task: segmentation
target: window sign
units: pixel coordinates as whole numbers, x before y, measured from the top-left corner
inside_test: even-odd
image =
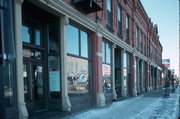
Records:
[[[59,92],[60,90],[60,71],[50,71],[49,74],[49,79],[50,87],[50,91],[55,92]]]

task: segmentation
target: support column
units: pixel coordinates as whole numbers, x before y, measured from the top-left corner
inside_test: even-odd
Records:
[[[67,112],[71,111],[71,105],[68,94],[67,78],[67,55],[66,40],[66,27],[69,23],[69,19],[65,16],[61,18],[60,21],[60,38],[61,44],[60,42],[61,50],[61,54],[60,52],[61,60],[61,78],[62,94],[62,110],[65,111],[69,111]]]
[[[121,62],[121,91],[122,97],[126,97],[126,92],[125,87],[124,83],[125,85],[126,81],[124,77],[124,60],[125,54],[125,50],[121,50],[121,59],[122,57]]]
[[[131,82],[131,90],[130,88],[131,92],[132,97],[133,96],[137,96],[136,83],[136,62],[135,58],[136,60],[135,55],[136,54],[132,54],[131,57],[131,80],[130,78]]]
[[[114,43],[112,46],[112,90],[113,96],[113,100],[117,100],[117,96],[115,88],[115,50],[116,46]]]
[[[94,36],[92,40],[93,40],[93,44],[92,47],[93,45],[92,51],[93,49],[93,76],[94,82],[93,81],[94,86],[93,89],[96,99],[95,97],[96,102],[96,106],[99,107],[104,107],[105,105],[105,97],[103,92],[103,88],[102,71],[102,32],[101,34],[103,27],[99,24],[97,31],[93,36]]]
[[[16,0],[14,5],[14,9],[15,25],[15,37],[16,53],[16,69],[17,85],[17,91],[18,107],[19,115],[19,119],[28,119],[28,114],[25,101],[24,96],[24,85],[23,74],[22,76],[23,72],[23,60],[22,51],[23,53],[22,48],[22,6],[23,0]]]

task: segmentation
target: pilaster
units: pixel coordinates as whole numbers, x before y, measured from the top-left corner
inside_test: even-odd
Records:
[[[97,30],[95,34],[94,32],[94,36],[92,40],[93,40],[93,46],[92,44],[93,48],[93,77],[94,81],[93,85],[94,84],[93,88],[96,99],[96,106],[99,107],[104,107],[105,105],[105,97],[103,92],[103,88],[102,71],[102,33],[103,27],[99,24],[97,28]]]
[[[132,95],[133,96],[137,96],[136,83],[136,63],[135,58],[136,60],[135,55],[136,54],[131,54],[131,90],[130,88]]]
[[[62,71],[61,75],[61,79],[62,93],[62,110],[65,111],[69,111],[67,112],[71,111],[71,105],[68,94],[67,78],[67,55],[66,40],[66,28],[69,23],[69,20],[67,16],[63,16],[65,17],[60,18],[60,39],[61,43],[60,41],[61,51],[60,55],[61,57],[61,71]]]
[[[124,76],[124,60],[125,54],[125,50],[121,50],[121,59],[122,57],[121,61],[121,65],[122,63],[121,68],[121,83],[122,81],[121,86],[121,91],[122,97],[126,97],[127,95],[126,90],[126,86],[125,88],[126,84],[126,80]]]
[[[115,88],[115,50],[116,46],[114,43],[112,46],[112,90],[113,96],[113,100],[116,100],[117,98],[117,96]]]
[[[17,93],[18,107],[19,115],[19,119],[28,119],[28,114],[25,101],[24,96],[24,85],[23,74],[22,76],[23,72],[23,60],[22,51],[23,53],[22,44],[22,6],[21,6],[23,2],[23,0],[15,0],[14,5],[14,13],[15,27],[16,31],[15,29],[15,38],[16,54],[16,69],[17,85]]]

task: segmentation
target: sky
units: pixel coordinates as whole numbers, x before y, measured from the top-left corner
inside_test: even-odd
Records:
[[[170,59],[170,67],[171,69],[175,69],[175,72],[178,76],[179,74],[179,0],[141,0],[141,4],[142,3],[144,8],[146,11],[146,12],[153,23],[158,25],[158,33],[160,38],[159,39],[163,47],[163,56],[162,54],[163,59]]]

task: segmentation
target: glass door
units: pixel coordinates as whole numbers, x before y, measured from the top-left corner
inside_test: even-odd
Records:
[[[34,112],[39,111],[41,111],[47,108],[45,106],[46,100],[45,93],[46,89],[45,84],[45,75],[44,65],[43,63],[39,63],[30,61],[24,61],[23,69],[24,85],[24,93],[25,99],[27,106],[28,111],[30,114],[30,115]]]

